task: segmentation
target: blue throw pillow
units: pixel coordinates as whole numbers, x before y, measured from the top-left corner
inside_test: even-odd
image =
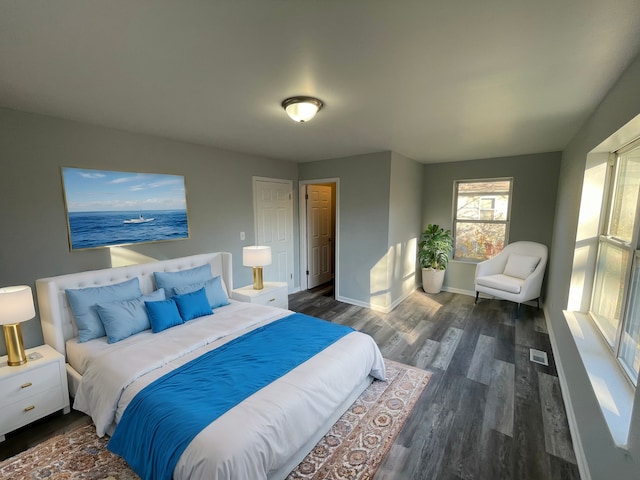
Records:
[[[156,285],[156,288],[164,288],[167,295],[172,295],[174,287],[179,287],[199,282],[203,282],[212,278],[211,267],[209,263],[201,266],[189,269],[173,272],[154,272],[154,277]]]
[[[133,299],[142,295],[137,277],[130,280],[116,284],[96,287],[91,287],[79,289],[66,289],[65,291],[76,321],[79,332],[79,343],[85,342],[95,338],[105,337],[106,333],[97,311],[96,304]]]
[[[213,314],[212,310],[206,295],[204,287],[203,287],[196,291],[172,297],[176,304],[181,317],[185,321],[204,316]]]
[[[205,288],[206,295],[210,305],[213,309],[227,305],[231,304],[230,303],[223,287],[221,277],[217,276],[204,282],[199,282],[191,285],[183,286],[174,288],[174,293],[178,295],[189,293],[198,290],[203,287]]]
[[[171,298],[166,300],[151,302],[145,302],[152,330],[153,333],[157,333],[177,325],[184,323],[181,317],[176,304]]]
[[[135,334],[151,328],[149,318],[145,306],[145,302],[149,302],[165,300],[165,293],[164,289],[160,289],[148,295],[144,295],[135,299],[117,302],[103,303],[97,304],[97,309],[100,319],[104,326],[108,339],[108,343],[115,343]]]

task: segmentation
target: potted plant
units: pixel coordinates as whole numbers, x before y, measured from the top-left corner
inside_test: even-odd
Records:
[[[449,256],[453,248],[453,238],[450,230],[445,230],[438,225],[433,224],[429,224],[425,230],[421,235],[420,239],[418,256],[420,264],[422,268],[422,281],[424,291],[428,293],[439,293],[443,285],[445,271],[448,265]]]

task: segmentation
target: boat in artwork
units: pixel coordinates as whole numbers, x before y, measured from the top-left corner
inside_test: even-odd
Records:
[[[144,217],[141,212],[138,218],[128,219],[129,220],[124,220],[123,224],[136,224],[147,223],[155,220],[155,218],[144,218]]]

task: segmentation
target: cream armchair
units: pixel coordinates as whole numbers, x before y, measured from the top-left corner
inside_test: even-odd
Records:
[[[536,299],[538,307],[544,273],[547,261],[548,251],[546,246],[539,243],[527,241],[522,241],[509,244],[497,256],[477,264],[475,276],[476,304],[480,293],[518,303],[516,317],[519,315],[520,304],[526,301]]]

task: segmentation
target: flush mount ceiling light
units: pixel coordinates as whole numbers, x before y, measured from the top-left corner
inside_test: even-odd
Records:
[[[285,99],[282,103],[282,106],[292,120],[302,123],[306,122],[312,119],[323,106],[323,102],[317,98],[305,96],[296,96]]]

